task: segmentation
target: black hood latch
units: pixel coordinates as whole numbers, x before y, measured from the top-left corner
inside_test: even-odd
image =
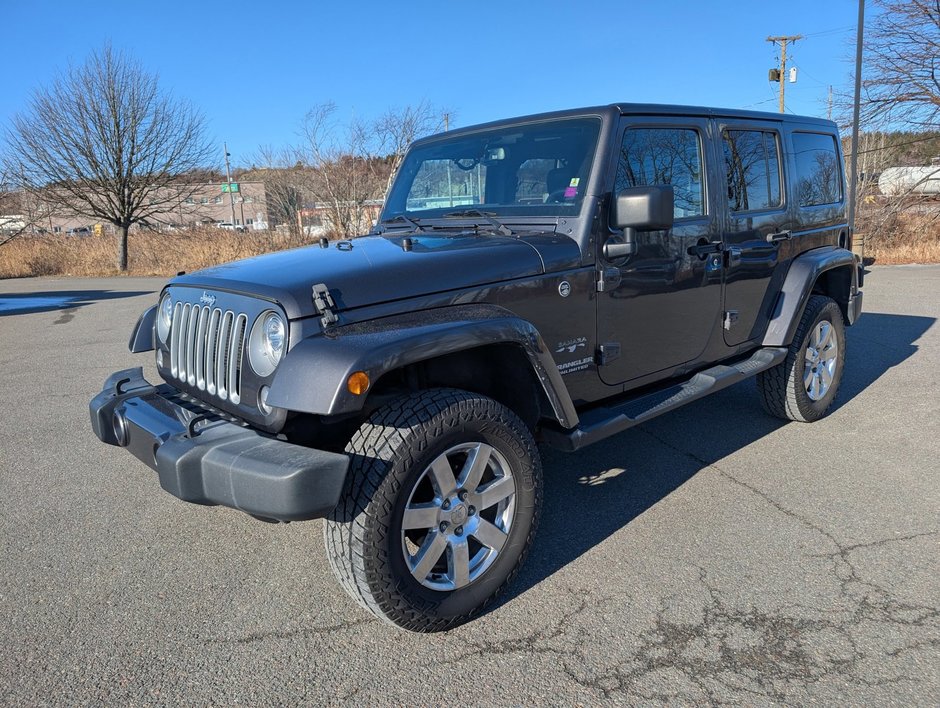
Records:
[[[312,294],[313,304],[317,311],[321,316],[320,321],[321,325],[324,330],[339,321],[339,317],[333,312],[331,308],[335,308],[335,303],[326,284],[321,283],[312,286]]]

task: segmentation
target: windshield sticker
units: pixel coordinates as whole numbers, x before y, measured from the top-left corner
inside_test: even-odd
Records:
[[[564,196],[566,198],[573,198],[577,196],[577,190],[580,180],[579,178],[575,177],[570,180],[569,186],[565,189]]]

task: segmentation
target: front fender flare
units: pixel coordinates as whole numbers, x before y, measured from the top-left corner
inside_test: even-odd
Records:
[[[131,335],[128,345],[130,352],[137,353],[151,351],[155,348],[154,341],[154,328],[157,309],[157,305],[153,305],[145,310],[141,315],[138,320]]]
[[[267,398],[268,404],[289,410],[324,415],[341,415],[361,410],[365,398],[349,393],[346,383],[352,372],[365,371],[374,383],[386,373],[417,362],[494,343],[513,343],[523,349],[560,425],[569,429],[578,425],[578,415],[549,350],[534,326],[503,308],[492,305],[466,305],[406,314],[335,328],[326,333],[305,339],[293,347],[279,366]]]
[[[793,260],[780,292],[763,341],[763,346],[787,346],[791,343],[800,320],[817,281],[822,274],[836,268],[850,267],[852,273],[849,297],[853,297],[858,290],[858,263],[853,253],[845,249],[834,246],[826,246],[802,253]]]

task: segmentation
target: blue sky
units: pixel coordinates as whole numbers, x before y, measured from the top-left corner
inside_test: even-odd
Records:
[[[5,9],[6,51],[0,66],[0,124],[25,106],[31,90],[106,41],[136,56],[148,69],[159,73],[163,88],[194,103],[206,115],[213,140],[228,142],[235,164],[247,164],[259,145],[279,146],[295,140],[300,121],[312,105],[332,100],[339,106],[339,117],[371,117],[389,108],[427,101],[454,111],[454,126],[546,110],[624,101],[676,103],[777,110],[776,85],[767,82],[767,70],[777,64],[778,50],[764,40],[769,35],[807,35],[788,51],[800,71],[797,84],[787,84],[787,108],[797,113],[825,116],[827,87],[847,89],[851,80],[856,0],[791,0],[785,4],[674,0],[661,2],[520,0],[464,2],[302,2],[296,0],[181,2],[16,0]]]

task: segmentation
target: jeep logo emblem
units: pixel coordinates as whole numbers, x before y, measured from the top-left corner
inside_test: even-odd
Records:
[[[210,294],[205,290],[200,297],[199,302],[207,307],[211,307],[215,304],[216,300],[216,296]]]
[[[559,295],[562,297],[568,297],[571,292],[571,287],[569,281],[563,281],[559,284],[558,289]]]

